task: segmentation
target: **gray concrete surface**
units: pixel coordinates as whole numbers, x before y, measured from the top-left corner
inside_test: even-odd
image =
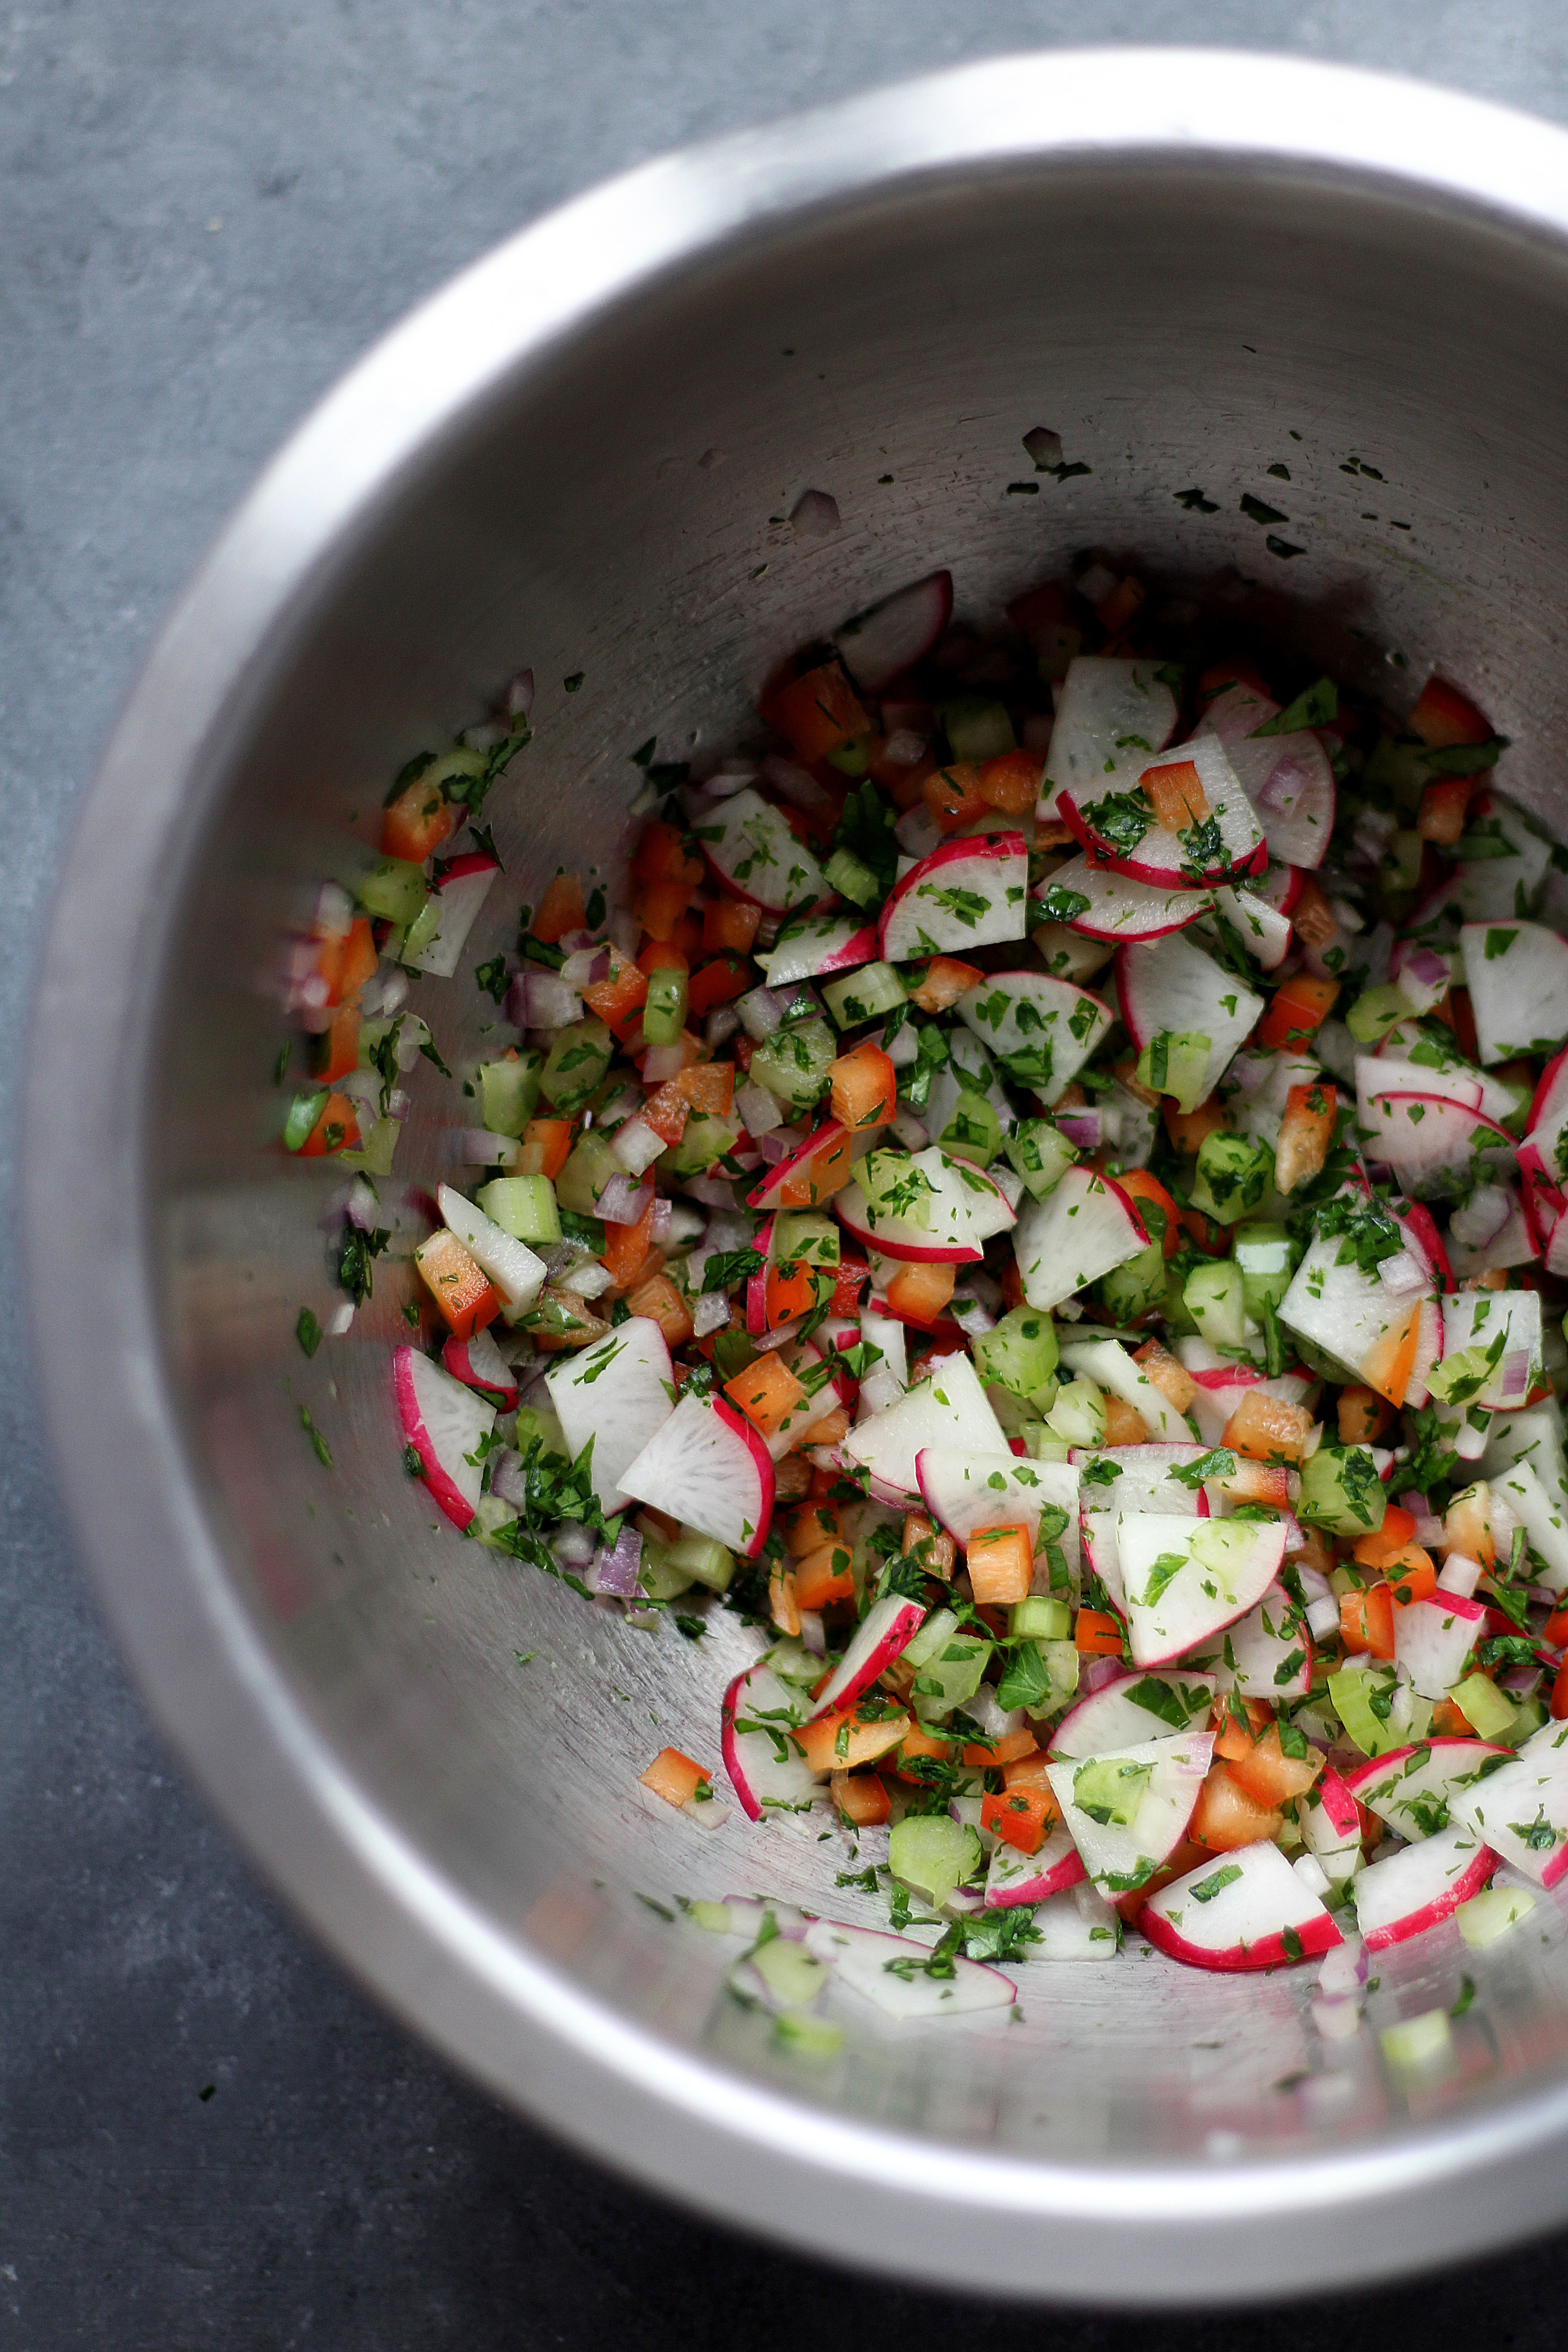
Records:
[[[383,325],[506,231],[596,178],[667,146],[948,60],[1022,46],[1138,38],[1278,47],[1396,67],[1568,120],[1568,13],[1552,0],[47,0],[0,9],[0,752],[6,920],[0,924],[0,1091],[7,1180],[30,970],[72,803],[161,611],[247,480],[301,411]],[[6,1252],[0,1405],[0,2347],[279,2352],[482,2352],[500,2344],[675,2347],[936,2328],[998,2347],[1029,2324],[1015,2315],[866,2286],[720,2236],[565,2158],[408,2044],[299,1938],[177,1779],[124,1680],[64,1542],[34,1420],[12,1271]],[[1419,2289],[1269,2317],[1307,2351],[1387,2341],[1556,2346],[1563,2242]],[[1086,2318],[1045,2323],[1061,2347],[1129,2346],[1143,2329]],[[1256,2321],[1167,2325],[1172,2346],[1215,2345]]]

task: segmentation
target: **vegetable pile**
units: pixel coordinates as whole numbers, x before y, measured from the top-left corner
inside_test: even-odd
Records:
[[[989,635],[952,626],[948,574],[916,583],[785,667],[761,698],[756,736],[700,780],[644,743],[620,896],[563,871],[521,913],[517,953],[478,968],[503,1044],[454,1077],[476,1106],[414,1262],[425,1294],[392,1369],[406,1463],[456,1527],[655,1628],[726,1604],[765,1629],[766,1651],[714,1701],[714,1751],[742,1811],[882,1829],[895,1925],[939,1923],[941,1968],[823,1921],[760,1936],[746,1963],[770,2007],[802,2010],[775,1985],[834,1967],[896,2008],[987,2006],[980,1958],[1112,1957],[1126,1927],[1197,1967],[1249,1969],[1396,1942],[1458,1911],[1473,1942],[1510,1925],[1568,1865],[1568,1481],[1558,1395],[1568,1378],[1568,968],[1561,853],[1493,782],[1503,742],[1467,696],[1434,677],[1402,722],[1256,648],[1215,656],[1186,606],[1152,617],[1142,582],[1097,564],[1019,599]],[[528,730],[529,678],[496,721],[404,771],[357,900],[330,890],[290,976],[313,1055],[282,1140],[353,1170],[336,1331],[371,1291],[407,1070],[438,1051],[405,997],[411,974],[450,978],[500,866],[479,813]],[[701,1823],[723,1818],[715,1766],[667,1748],[644,1782]]]

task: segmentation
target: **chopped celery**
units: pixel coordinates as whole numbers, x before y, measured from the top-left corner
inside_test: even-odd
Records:
[[[1265,1305],[1277,1308],[1288,1289],[1302,1250],[1283,1224],[1259,1220],[1247,1223],[1236,1235],[1233,1254],[1242,1276],[1246,1309],[1250,1316],[1260,1318]]]
[[[1131,1826],[1152,1776],[1153,1766],[1149,1762],[1134,1763],[1112,1756],[1091,1758],[1078,1768],[1073,1778],[1073,1803],[1100,1825]]]
[[[804,1020],[786,1024],[765,1040],[753,1053],[749,1076],[751,1083],[762,1087],[794,1111],[810,1108],[828,1090],[828,1068],[835,1056],[834,1042],[826,1023],[813,1015]]]
[[[752,1948],[750,1961],[778,1999],[793,2007],[804,2006],[815,1999],[826,1980],[827,1969],[824,1963],[807,1953],[803,1944],[780,1936]]]
[[[1193,1268],[1184,1286],[1184,1302],[1203,1338],[1217,1348],[1240,1348],[1245,1339],[1247,1319],[1244,1285],[1240,1269],[1232,1259],[1205,1261]]]
[[[1420,2072],[1440,2064],[1451,2054],[1452,2038],[1447,2011],[1437,2007],[1382,2029],[1379,2039],[1388,2065],[1399,2071]]]
[[[398,950],[399,960],[408,966],[432,944],[440,929],[441,903],[438,896],[432,894],[426,899],[407,929]]]
[[[1058,1360],[1058,1339],[1050,1313],[1021,1306],[1008,1310],[989,1332],[979,1334],[971,1344],[974,1363],[983,1385],[997,1384],[1012,1395],[1023,1399],[1034,1398],[1054,1377]]]
[[[476,1196],[476,1206],[515,1238],[530,1245],[552,1245],[562,1240],[562,1227],[554,1184],[543,1175],[496,1178],[482,1187]]]
[[[318,1124],[329,1098],[330,1089],[323,1085],[297,1094],[290,1104],[285,1120],[282,1136],[284,1148],[292,1152],[300,1151]]]
[[[373,1124],[359,1150],[346,1150],[340,1155],[340,1165],[374,1178],[387,1178],[393,1171],[394,1154],[401,1130],[400,1122],[388,1117],[379,1118]]]
[[[1335,1535],[1354,1538],[1378,1530],[1384,1523],[1386,1497],[1370,1447],[1324,1442],[1302,1465],[1297,1514],[1302,1520]]]
[[[694,1924],[710,1932],[723,1934],[731,1933],[731,1916],[727,1904],[700,1899],[691,1902],[688,1915]]]
[[[881,898],[883,892],[877,877],[848,848],[840,847],[828,860],[825,869],[827,881],[840,895],[858,907],[867,908]]]
[[[644,1037],[652,1045],[673,1045],[679,1039],[685,1025],[689,1001],[688,972],[677,967],[661,967],[649,974],[647,993],[642,1011]]]
[[[1344,1015],[1345,1025],[1358,1044],[1373,1045],[1400,1021],[1410,1018],[1410,1002],[1395,983],[1389,983],[1367,989],[1358,997]]]
[[[720,1593],[727,1590],[735,1573],[735,1556],[717,1540],[684,1526],[675,1541],[664,1549],[669,1565]]]
[[[573,1116],[584,1107],[605,1076],[614,1052],[614,1040],[605,1024],[594,1015],[562,1027],[555,1034],[541,1075],[540,1087],[544,1098],[560,1116]]]
[[[1476,1672],[1454,1686],[1448,1695],[1479,1738],[1499,1741],[1512,1732],[1516,1711],[1513,1702],[1488,1677]]]
[[[904,982],[894,967],[881,961],[862,966],[848,976],[824,984],[820,992],[830,1016],[840,1029],[849,1029],[892,1013],[908,1003]]]
[[[1129,1325],[1163,1299],[1166,1287],[1165,1261],[1162,1242],[1152,1240],[1138,1255],[1102,1276],[1099,1286],[1105,1306],[1119,1325]]]
[[[1086,1377],[1079,1377],[1063,1386],[1045,1421],[1049,1434],[1072,1445],[1095,1446],[1104,1444],[1107,1423],[1104,1395],[1097,1383]]]
[[[1064,1172],[1077,1160],[1077,1149],[1051,1120],[1045,1118],[1025,1118],[1017,1122],[1005,1144],[1005,1154],[1032,1198],[1044,1199],[1055,1189]]]
[[[1195,1108],[1205,1093],[1212,1040],[1199,1033],[1161,1032],[1150,1040],[1140,1055],[1135,1072],[1139,1083],[1174,1098],[1179,1111],[1185,1114]]]
[[[1016,735],[1005,707],[993,698],[966,694],[942,705],[938,714],[955,761],[978,763],[1017,748]]]
[[[1484,1949],[1505,1934],[1535,1907],[1534,1896],[1525,1888],[1511,1885],[1490,1887],[1458,1906],[1453,1915],[1463,1940],[1473,1949]]]
[[[1198,1151],[1196,1170],[1191,1191],[1192,1204],[1225,1225],[1233,1223],[1261,1203],[1273,1180],[1274,1151],[1258,1140],[1225,1130],[1216,1130],[1205,1138]]]
[[[961,1090],[946,1126],[935,1139],[951,1156],[981,1167],[987,1166],[1002,1145],[1002,1124],[994,1106],[984,1096]]]
[[[889,1844],[889,1865],[894,1877],[940,1906],[982,1866],[983,1851],[977,1831],[945,1815],[909,1815],[891,1829]]]
[[[1391,1728],[1390,1719],[1395,1679],[1393,1668],[1365,1664],[1344,1665],[1328,1675],[1329,1696],[1348,1738],[1367,1756],[1373,1757],[1406,1744],[1407,1733]]]
[[[844,2034],[842,2028],[827,2020],[797,2009],[785,2011],[773,2021],[773,2040],[783,2048],[805,2057],[825,2059],[837,2055],[843,2047]]]
[[[701,1115],[689,1118],[679,1142],[667,1150],[658,1164],[675,1177],[695,1177],[705,1173],[739,1143],[743,1129],[738,1118]]]
[[[992,1654],[992,1644],[986,1639],[955,1630],[937,1654],[927,1657],[914,1672],[913,1696],[916,1714],[923,1722],[942,1719],[973,1697],[979,1687]]]
[[[840,1229],[833,1218],[822,1211],[780,1211],[775,1218],[773,1255],[777,1264],[804,1263],[821,1267],[835,1267],[840,1263]]]
[[[671,1558],[668,1549],[645,1538],[638,1577],[640,1590],[649,1599],[659,1601],[673,1600],[688,1591],[695,1580],[689,1570],[677,1566]]]
[[[389,857],[372,869],[357,885],[356,895],[360,904],[370,916],[405,929],[416,921],[430,896],[423,866]]]
[[[481,1065],[479,1073],[483,1123],[488,1130],[498,1135],[521,1138],[538,1104],[544,1055],[540,1048],[527,1045],[512,1056]]]
[[[579,1139],[554,1183],[559,1208],[584,1216],[595,1215],[599,1196],[612,1178],[623,1172],[604,1137],[591,1129]]]
[[[1044,1642],[1066,1640],[1071,1632],[1071,1612],[1067,1602],[1052,1597],[1032,1596],[1012,1605],[1009,1615],[1008,1633],[1015,1638],[1027,1638]]]

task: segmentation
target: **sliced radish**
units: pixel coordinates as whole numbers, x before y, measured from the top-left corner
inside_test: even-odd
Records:
[[[1453,1791],[1480,1786],[1495,1769],[1487,1759],[1507,1758],[1512,1751],[1497,1744],[1464,1738],[1438,1738],[1384,1753],[1346,1773],[1342,1784],[1354,1801],[1375,1813],[1407,1842],[1419,1843],[1448,1827]],[[1395,1618],[1409,1613],[1401,1608]]]
[[[624,1508],[634,1491],[621,1485],[623,1475],[670,1419],[674,1373],[668,1347],[658,1324],[644,1317],[631,1317],[590,1348],[561,1357],[546,1375],[545,1383],[574,1459],[592,1437],[595,1445],[591,1466],[595,1494],[607,1517]],[[681,1509],[671,1514],[683,1521],[690,1516]]]
[[[1568,942],[1549,926],[1518,919],[1504,923],[1467,923],[1460,932],[1460,945],[1475,1022],[1479,1058],[1485,1065],[1525,1055],[1555,1054],[1568,1033]]]
[[[1406,1845],[1359,1870],[1353,1881],[1357,1920],[1369,1953],[1402,1942],[1452,1916],[1457,1906],[1482,1889],[1497,1865],[1498,1854],[1479,1841],[1475,1829],[1462,1819],[1417,1843]],[[1460,1811],[1461,1800],[1450,1798],[1450,1810]]]
[[[502,1357],[489,1329],[479,1329],[466,1339],[449,1337],[443,1346],[442,1361],[446,1370],[464,1385],[484,1393],[500,1412],[515,1411],[520,1388],[514,1371]]]
[[[1121,1949],[1121,1927],[1118,1914],[1087,1878],[1042,1904],[1033,1921],[1039,1941],[1031,1947],[1032,1958],[1051,1962],[1110,1961],[1116,1958]]]
[[[763,1664],[760,1664],[736,1676],[726,1690],[721,1709],[721,1752],[727,1771],[742,1808],[752,1821],[762,1820],[766,1808],[793,1812],[810,1803],[820,1783],[789,1735],[804,1719],[798,1697]]]
[[[1083,1512],[1151,1510],[1194,1517],[1208,1515],[1209,1504],[1204,1488],[1179,1475],[1204,1457],[1209,1449],[1188,1439],[1178,1443],[1144,1443],[1117,1447],[1073,1449],[1070,1459],[1079,1471]]]
[[[1503,1498],[1525,1530],[1534,1580],[1556,1593],[1568,1588],[1568,1509],[1559,1486],[1556,1501],[1531,1458],[1505,1459],[1493,1437],[1483,1463],[1484,1471],[1496,1493]],[[1507,1430],[1508,1422],[1534,1418],[1521,1412],[1493,1424],[1494,1433]],[[1542,1472],[1552,1475],[1552,1458],[1549,1453],[1542,1460]]]
[[[915,1462],[919,1490],[927,1510],[963,1549],[974,1529],[1002,1524],[1025,1524],[1029,1529],[1031,1550],[1037,1550],[1041,1510],[1047,1504],[1067,1512],[1074,1552],[1077,1548],[1079,1476],[1069,1464],[1036,1461],[1003,1451],[979,1453],[947,1444],[922,1448]]]
[[[1478,1069],[1453,1047],[1441,1029],[1434,1035],[1432,1024],[1412,1021],[1396,1023],[1378,1043],[1372,1059],[1385,1066],[1381,1073],[1370,1072],[1367,1091],[1406,1091],[1436,1093],[1472,1104],[1499,1124],[1507,1124],[1520,1107],[1518,1092],[1490,1072]]]
[[[910,1156],[878,1150],[860,1162],[860,1177],[836,1194],[832,1210],[845,1229],[866,1248],[889,1257],[925,1263],[971,1263],[983,1256],[984,1241],[1014,1225],[1016,1213],[994,1180],[967,1161],[953,1160],[935,1145]]]
[[[1077,1166],[1067,1169],[1052,1192],[1042,1201],[1025,1201],[1012,1243],[1027,1304],[1041,1310],[1051,1309],[1090,1283],[1134,1257],[1148,1246],[1147,1237],[1131,1199],[1112,1179]]]
[[[835,640],[841,660],[856,686],[866,694],[878,695],[928,654],[947,628],[952,607],[952,574],[943,569],[891,593],[840,629]]]
[[[1367,1108],[1373,1097],[1403,1092],[1424,1096],[1437,1096],[1470,1109],[1482,1109],[1485,1089],[1481,1075],[1463,1065],[1442,1070],[1380,1053],[1356,1055],[1355,1075],[1359,1113],[1363,1126],[1373,1124]]]
[[[1238,1131],[1276,1149],[1292,1088],[1321,1083],[1324,1072],[1315,1058],[1283,1051],[1263,1053],[1246,1048],[1235,1056],[1227,1075],[1228,1105]]]
[[[1434,1094],[1389,1092],[1371,1096],[1361,1108],[1362,1127],[1369,1158],[1388,1165],[1403,1189],[1416,1197],[1441,1197],[1466,1191],[1479,1181],[1495,1181],[1515,1160],[1518,1145],[1504,1129],[1478,1111]]]
[[[435,896],[439,927],[426,946],[407,960],[410,965],[434,976],[452,977],[476,918],[500,867],[494,856],[478,851],[458,856],[438,872]]]
[[[870,1472],[873,1492],[879,1500],[917,1505],[921,1499],[917,1462],[925,1449],[955,1448],[972,1454],[1008,1454],[1006,1441],[969,1357],[956,1354],[939,1360],[928,1375],[891,1405],[857,1424],[843,1441],[843,1454]]]
[[[1140,1928],[1151,1943],[1172,1958],[1205,1969],[1227,1972],[1266,1969],[1321,1956],[1343,1940],[1332,1916],[1270,1841],[1216,1853],[1152,1896],[1138,1918]]]
[[[983,1900],[986,1908],[1001,1908],[1041,1902],[1082,1882],[1087,1877],[1083,1861],[1066,1826],[1058,1826],[1033,1855],[1026,1855],[999,1838],[992,1850]]]
[[[1404,1330],[1414,1309],[1431,1295],[1432,1276],[1408,1251],[1384,1261],[1379,1273],[1366,1273],[1356,1263],[1354,1247],[1336,1234],[1312,1240],[1278,1310],[1280,1323],[1310,1349],[1331,1360],[1347,1381],[1362,1377],[1362,1368],[1391,1334]],[[1390,1287],[1390,1272],[1400,1286]]]
[[[1212,1641],[1258,1603],[1278,1575],[1285,1555],[1286,1531],[1281,1523],[1209,1518],[1194,1522],[1167,1513],[1121,1513],[1117,1535],[1132,1656],[1138,1666],[1163,1665]]]
[[[1057,698],[1056,714],[1042,782],[1039,815],[1051,816],[1059,792],[1092,786],[1100,792],[1131,780],[1169,740],[1179,715],[1176,698],[1149,661],[1080,656],[1072,659]]]
[[[1207,1037],[1209,1057],[1190,1108],[1208,1097],[1263,1011],[1263,1001],[1184,935],[1173,934],[1157,941],[1119,949],[1117,958],[1117,982],[1121,1015],[1140,1053],[1159,1035]]]
[[[814,1165],[837,1149],[849,1132],[837,1121],[826,1118],[812,1130],[791,1154],[777,1164],[746,1198],[749,1207],[768,1214],[791,1204],[784,1196],[786,1191],[813,1180]]]
[[[404,1442],[416,1450],[428,1489],[443,1513],[461,1529],[473,1519],[482,1491],[482,1461],[479,1449],[494,1429],[496,1409],[411,1346],[401,1346],[393,1352],[395,1398]]]
[[[1213,733],[1225,744],[1234,770],[1263,828],[1271,858],[1308,870],[1322,864],[1335,824],[1336,793],[1331,762],[1318,736],[1310,730],[1260,739],[1254,730],[1279,715],[1279,707],[1237,682],[1212,701],[1196,733]]]
[[[499,1291],[508,1319],[516,1318],[533,1304],[547,1277],[544,1262],[450,1185],[438,1187],[437,1202],[443,1220]]]
[[[710,819],[693,829],[705,858],[721,886],[731,894],[773,913],[815,905],[834,896],[815,854],[795,839],[781,811],[748,786],[720,803]]]
[[[816,1702],[815,1721],[854,1704],[900,1656],[920,1629],[926,1612],[918,1602],[900,1595],[889,1595],[875,1602],[858,1627],[838,1666]]]
[[[760,1554],[771,1526],[774,1486],[773,1463],[760,1433],[727,1401],[685,1394],[618,1477],[621,1491],[751,1559]]]
[[[1298,1801],[1298,1819],[1306,1848],[1318,1859],[1331,1880],[1343,1881],[1360,1864],[1363,1832],[1356,1801],[1339,1773],[1330,1764],[1304,1802]]]
[[[1217,1686],[1212,1675],[1180,1671],[1163,1675],[1121,1674],[1081,1700],[1066,1714],[1049,1737],[1050,1756],[1078,1759],[1129,1748],[1150,1737],[1182,1732],[1205,1720]]]
[[[1061,1348],[1061,1361],[1073,1374],[1089,1378],[1138,1412],[1157,1439],[1185,1445],[1193,1434],[1187,1422],[1147,1376],[1121,1342],[1111,1338],[1067,1341]]]
[[[1511,1760],[1472,1786],[1450,1791],[1450,1812],[1474,1835],[1483,1835],[1496,1854],[1543,1887],[1555,1885],[1568,1870],[1568,1723],[1551,1720],[1528,1738]]]
[[[999,1970],[960,1958],[943,1961],[940,1975],[929,1972],[930,1948],[911,1939],[821,1919],[808,1928],[804,1942],[810,1956],[835,1967],[838,1977],[874,2002],[886,2015],[901,2021],[952,2016],[1011,2007],[1016,2000],[1016,1987]]]
[[[1521,1410],[1544,1380],[1543,1342],[1541,1294],[1533,1290],[1482,1290],[1460,1291],[1445,1301],[1443,1370],[1457,1357],[1465,1358],[1464,1394],[1456,1394],[1453,1402],[1502,1411]],[[1439,1393],[1447,1383],[1438,1379]]]
[[[1262,868],[1267,860],[1263,834],[1220,741],[1212,736],[1175,747],[1137,767],[1066,787],[1057,793],[1055,813],[1083,847],[1106,866],[1161,891],[1206,888]],[[1153,798],[1163,772],[1194,770],[1209,815],[1177,833],[1156,821]]]
[[[1038,1093],[1049,1105],[1087,1062],[1111,1024],[1111,1012],[1098,997],[1050,975],[1032,972],[995,972],[960,996],[956,1008],[964,1024],[987,1048],[1006,1076]]]
[[[782,929],[771,954],[758,958],[770,987],[778,988],[789,983],[848,971],[878,959],[879,950],[877,929],[859,916],[825,916],[796,919]]]
[[[1028,850],[1020,832],[1009,831],[977,836],[959,836],[943,842],[900,877],[884,903],[879,920],[880,957],[894,963],[945,953],[963,955],[983,945],[1024,939],[1027,926]]]
[[[1215,914],[1232,927],[1246,951],[1264,972],[1276,970],[1290,950],[1294,936],[1293,927],[1289,918],[1251,885],[1239,888],[1222,887],[1215,894]]]
[[[1109,1895],[1131,1892],[1145,1885],[1183,1839],[1211,1762],[1213,1735],[1206,1730],[1150,1740],[1085,1759],[1066,1759],[1047,1765],[1047,1775],[1089,1876]]]
[[[1242,1697],[1261,1698],[1277,1705],[1305,1697],[1310,1690],[1313,1644],[1284,1588],[1273,1583],[1256,1606],[1229,1628],[1224,1637],[1224,1656],[1235,1677],[1234,1688]]]
[[[1190,1412],[1205,1447],[1218,1446],[1223,1441],[1225,1428],[1249,1391],[1293,1404],[1300,1404],[1311,1382],[1307,1375],[1290,1372],[1272,1381],[1237,1363],[1211,1370],[1187,1360],[1204,1343],[1184,1338],[1178,1341],[1178,1354],[1194,1381],[1194,1394]]]
[[[1115,941],[1150,938],[1186,927],[1210,909],[1215,900],[1206,889],[1158,889],[1118,872],[1082,854],[1052,871],[1035,892],[1040,913],[1047,920],[1067,921],[1075,931],[1090,938]]]

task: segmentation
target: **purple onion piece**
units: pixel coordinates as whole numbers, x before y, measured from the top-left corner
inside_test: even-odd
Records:
[[[638,1530],[628,1523],[623,1525],[613,1549],[601,1547],[595,1559],[589,1577],[585,1580],[595,1593],[626,1599],[637,1593],[644,1539]]]
[[[1061,1130],[1079,1149],[1091,1150],[1099,1149],[1102,1140],[1103,1116],[1098,1107],[1087,1106],[1080,1109],[1058,1110],[1056,1122]]]
[[[534,698],[534,679],[531,668],[526,667],[515,674],[507,686],[502,700],[502,706],[510,718],[526,718],[531,714]]]
[[[650,1236],[654,1244],[662,1246],[668,1239],[673,1219],[673,1202],[668,1197],[658,1197],[654,1201]]]
[[[610,1178],[597,1197],[597,1213],[604,1222],[622,1226],[635,1226],[653,1200],[653,1186],[649,1180],[635,1185],[628,1176],[618,1174]]]

